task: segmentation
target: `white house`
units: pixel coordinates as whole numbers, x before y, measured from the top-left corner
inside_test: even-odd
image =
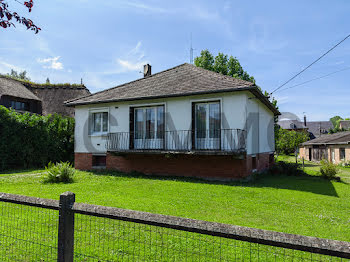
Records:
[[[152,75],[150,65],[146,65],[144,78],[140,79],[78,99],[66,102],[67,106],[75,107],[76,126],[75,131],[75,168],[87,170],[96,167],[119,170],[124,172],[137,171],[147,174],[178,175],[225,179],[230,179],[248,176],[254,171],[259,171],[269,167],[273,163],[274,145],[274,116],[280,113],[276,109],[254,84],[210,71],[186,63]]]

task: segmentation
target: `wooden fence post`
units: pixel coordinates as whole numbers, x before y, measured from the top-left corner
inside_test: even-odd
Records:
[[[72,211],[72,207],[75,201],[75,194],[71,192],[65,192],[60,195],[60,200],[59,204],[60,208],[59,213],[58,239],[58,253],[57,262],[73,262],[74,256],[74,212]]]

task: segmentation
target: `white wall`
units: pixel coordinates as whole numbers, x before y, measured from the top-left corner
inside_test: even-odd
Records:
[[[255,151],[268,152],[273,150],[266,141],[266,133],[271,132],[267,130],[269,119],[273,118],[273,114],[262,105],[258,105],[257,99],[247,99],[250,93],[246,92],[227,93],[206,95],[201,95],[177,98],[171,98],[128,102],[112,103],[99,105],[77,106],[75,110],[76,127],[75,130],[75,152],[88,153],[88,152],[97,153],[106,153],[106,137],[100,136],[89,136],[88,128],[89,110],[101,108],[108,108],[109,112],[109,132],[113,133],[118,132],[129,132],[129,108],[139,106],[157,104],[165,104],[166,131],[181,130],[191,130],[192,115],[191,112],[192,102],[211,100],[220,100],[222,109],[222,128],[227,129],[247,129],[247,124],[246,119],[249,112],[260,112],[258,122],[253,121],[254,128],[248,134],[248,154],[255,153],[253,149],[252,136],[256,130],[260,130],[259,140],[263,141]],[[256,128],[257,123],[261,123],[261,128]],[[259,145],[254,143],[255,148]]]

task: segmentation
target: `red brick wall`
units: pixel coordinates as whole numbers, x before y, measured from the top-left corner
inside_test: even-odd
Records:
[[[274,159],[271,164],[270,161],[270,153],[259,153],[261,154],[256,154],[256,169],[258,172],[263,171],[267,169],[273,165],[274,161]],[[250,175],[253,171],[252,166],[252,155],[247,155],[247,171]]]
[[[114,156],[111,154],[107,154],[107,161],[106,168],[117,170],[124,172],[138,171],[147,174],[170,175],[213,178],[240,178],[248,176],[246,168],[246,160],[235,159],[231,156],[216,156],[194,155],[176,155],[168,157],[164,155],[136,154],[131,154],[124,156]]]
[[[75,167],[76,169],[85,170],[91,170],[92,168],[92,154],[90,153],[75,153]]]

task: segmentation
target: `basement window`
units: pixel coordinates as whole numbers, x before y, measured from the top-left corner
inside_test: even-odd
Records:
[[[255,170],[257,169],[257,160],[256,156],[252,156],[252,169]]]
[[[106,156],[99,155],[95,155],[94,157],[93,155],[92,162],[92,166],[95,167],[106,167]]]

